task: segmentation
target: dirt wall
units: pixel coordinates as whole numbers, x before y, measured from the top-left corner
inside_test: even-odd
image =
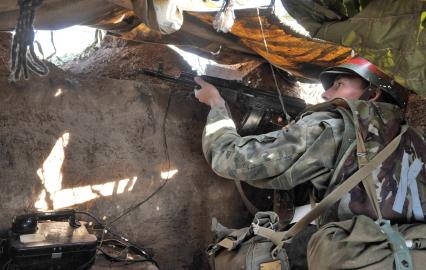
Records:
[[[51,66],[51,74],[42,78],[33,76],[30,80],[11,84],[7,80],[8,73],[3,69],[0,75],[0,202],[0,229],[10,228],[12,216],[34,210],[38,207],[71,207],[91,212],[108,222],[128,208],[146,199],[167,180],[166,172],[170,171],[168,182],[160,191],[145,203],[112,225],[117,230],[122,232],[130,239],[151,250],[162,269],[207,269],[207,263],[204,251],[211,240],[210,223],[214,215],[227,225],[238,227],[247,222],[248,215],[232,182],[215,176],[205,161],[201,149],[201,134],[208,110],[185,91],[180,91],[156,79],[141,76],[136,80],[121,80],[97,77],[89,75],[74,75]]]

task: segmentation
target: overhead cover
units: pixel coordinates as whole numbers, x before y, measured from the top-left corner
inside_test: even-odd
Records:
[[[390,2],[383,0],[328,0],[303,0],[282,0],[283,4],[288,12],[309,31],[311,37],[298,33],[279,21],[270,8],[259,8],[239,9],[238,4],[242,5],[251,1],[233,1],[235,5],[235,22],[228,33],[216,32],[212,25],[215,16],[220,7],[217,1],[129,0],[78,0],[74,1],[60,0],[44,0],[36,14],[35,25],[37,29],[56,29],[77,24],[84,24],[107,30],[111,33],[120,37],[137,41],[192,46],[215,54],[222,47],[230,48],[235,52],[232,57],[234,61],[248,57],[261,57],[269,61],[274,65],[296,76],[315,79],[323,68],[341,63],[351,58],[352,47],[360,56],[365,57],[377,65],[386,73],[395,77],[398,82],[422,95],[426,95],[425,81],[426,75],[425,55],[426,35],[424,30],[426,18],[425,1],[417,0],[398,0]],[[0,3],[0,30],[10,30],[14,28],[18,12],[15,0],[5,0]]]

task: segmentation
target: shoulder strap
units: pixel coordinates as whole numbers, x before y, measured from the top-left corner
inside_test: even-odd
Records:
[[[405,124],[402,128],[401,133],[396,137],[381,151],[371,160],[352,175],[327,196],[314,208],[297,223],[287,231],[280,232],[276,232],[260,227],[255,229],[255,233],[271,240],[276,246],[272,253],[274,257],[281,249],[285,241],[287,241],[308,226],[311,222],[317,218],[363,180],[367,177],[396,150],[401,140],[402,135],[403,135],[409,127]]]
[[[336,160],[334,172],[330,180],[328,189],[325,195],[329,194],[335,187],[338,183],[336,182],[340,172],[343,166],[349,155],[351,155],[356,145],[355,128],[354,123],[353,116],[349,109],[344,107],[337,107],[336,109],[340,114],[343,120],[344,124],[344,129],[342,138],[342,142],[340,146]]]

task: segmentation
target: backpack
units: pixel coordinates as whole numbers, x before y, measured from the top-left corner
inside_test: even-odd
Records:
[[[336,160],[335,171],[329,183],[327,192],[322,197],[326,196],[375,156],[399,134],[403,124],[403,114],[398,107],[391,104],[365,101],[352,101],[341,99],[336,99],[312,108],[310,110],[333,110],[340,114],[344,122],[344,129],[342,143]],[[373,183],[383,218],[400,223],[424,222],[426,210],[426,170],[425,166],[426,158],[426,143],[422,135],[415,129],[405,124],[406,129],[402,136],[398,147],[393,153],[374,169],[370,176]],[[366,215],[376,220],[377,216],[362,185],[357,185],[337,203],[330,208],[320,219],[320,224],[325,224],[331,221],[346,220],[358,215]],[[364,143],[364,149],[360,149],[357,143],[357,135]]]

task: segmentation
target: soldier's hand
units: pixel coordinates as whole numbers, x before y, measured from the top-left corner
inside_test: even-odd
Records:
[[[199,77],[195,77],[194,79],[196,83],[200,85],[202,89],[196,90],[195,91],[195,97],[201,102],[211,107],[221,106],[225,106],[225,102],[221,96],[219,92],[215,86],[205,81],[201,78]]]

